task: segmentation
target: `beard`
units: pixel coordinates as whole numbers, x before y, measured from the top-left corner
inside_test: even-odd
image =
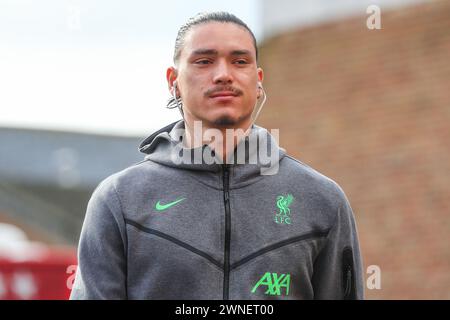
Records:
[[[217,118],[213,121],[213,124],[218,127],[232,127],[237,126],[251,117],[253,109],[249,111],[249,112],[238,117],[233,117],[229,115],[223,115]]]
[[[226,126],[232,126],[236,125],[239,121],[231,117],[227,116],[223,116],[219,118],[214,120],[213,124],[219,127]]]

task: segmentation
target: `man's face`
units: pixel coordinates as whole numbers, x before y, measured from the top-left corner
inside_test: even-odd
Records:
[[[183,103],[184,114],[187,121],[201,120],[206,127],[245,127],[250,125],[250,118],[259,93],[258,82],[262,82],[263,73],[256,63],[256,54],[252,37],[246,29],[233,23],[211,22],[195,26],[186,34],[184,47],[182,49],[176,73],[177,86]],[[170,85],[170,77],[168,72],[169,87]]]

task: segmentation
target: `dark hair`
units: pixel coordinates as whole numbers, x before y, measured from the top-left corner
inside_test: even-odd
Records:
[[[175,48],[174,53],[173,60],[175,64],[179,61],[181,51],[184,45],[185,36],[192,27],[196,25],[212,22],[233,23],[244,28],[249,32],[252,37],[256,54],[256,59],[258,59],[258,52],[256,39],[253,33],[247,25],[240,19],[231,13],[221,11],[219,12],[205,12],[199,13],[193,17],[190,18],[185,24],[181,26],[178,32],[175,44]]]

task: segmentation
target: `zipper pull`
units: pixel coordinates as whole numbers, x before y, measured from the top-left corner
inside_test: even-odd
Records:
[[[347,297],[350,295],[351,290],[352,276],[352,271],[350,266],[347,270],[346,276],[346,283],[344,296]]]

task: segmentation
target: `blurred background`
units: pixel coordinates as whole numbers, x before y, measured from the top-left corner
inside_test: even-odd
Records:
[[[178,111],[165,109],[168,93],[164,70],[172,64],[173,46],[178,28],[190,17],[201,11],[225,10],[237,15],[255,32],[260,48],[260,64],[265,72],[264,85],[268,100],[257,122],[261,126],[280,129],[280,144],[292,155],[339,183],[350,200],[357,222],[365,270],[374,264],[381,269],[381,288],[366,288],[366,299],[450,299],[450,1],[402,0],[286,0],[172,1],[168,2],[92,0],[0,0],[0,299],[66,299],[69,295],[76,267],[76,248],[88,200],[95,187],[106,177],[143,159],[137,148],[141,140],[155,130],[180,118]],[[379,26],[372,23],[379,8]]]

